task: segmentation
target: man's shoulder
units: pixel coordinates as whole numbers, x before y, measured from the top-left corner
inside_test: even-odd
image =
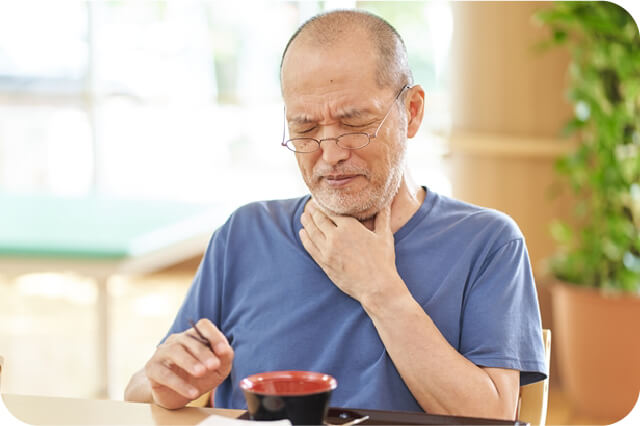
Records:
[[[230,216],[228,220],[223,227],[230,231],[232,229],[238,230],[238,228],[248,231],[258,229],[262,231],[275,228],[288,229],[291,225],[292,221],[303,205],[308,196],[296,198],[273,200],[254,201],[237,208]]]
[[[232,214],[232,216],[241,217],[250,217],[254,218],[259,216],[278,217],[284,216],[286,217],[290,217],[295,214],[297,210],[308,196],[301,197],[286,199],[282,199],[255,201],[248,203],[237,208]]]
[[[489,234],[501,234],[503,238],[512,239],[523,238],[522,233],[513,218],[504,212],[494,209],[473,204],[447,196],[437,195],[434,214],[439,226],[451,226],[458,227],[466,231],[481,232],[485,232]]]

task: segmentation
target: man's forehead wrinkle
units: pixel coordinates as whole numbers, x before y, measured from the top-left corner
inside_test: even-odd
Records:
[[[367,107],[358,108],[356,107],[347,107],[345,108],[338,108],[329,112],[329,118],[338,120],[343,119],[349,119],[368,118],[374,116],[376,112]],[[303,112],[298,114],[292,114],[287,116],[287,121],[291,124],[306,124],[318,122],[325,119],[313,114]]]
[[[367,117],[373,115],[373,113],[370,108],[347,108],[343,110],[338,112],[336,115],[337,118],[360,118]]]
[[[292,81],[285,92],[286,120],[290,125],[327,124],[345,119],[366,120],[379,117],[387,107],[393,93],[389,90],[380,91],[360,90],[350,86],[350,83],[339,84],[334,87],[335,83],[319,82],[315,84],[305,83],[310,86],[302,90],[304,83]]]

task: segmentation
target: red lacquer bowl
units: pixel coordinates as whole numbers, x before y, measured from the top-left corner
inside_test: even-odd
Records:
[[[337,386],[337,382],[332,376],[323,373],[304,371],[273,371],[252,375],[242,380],[239,385],[244,392],[250,417],[254,420],[269,420],[288,419],[294,424],[322,424],[328,408],[331,393]]]

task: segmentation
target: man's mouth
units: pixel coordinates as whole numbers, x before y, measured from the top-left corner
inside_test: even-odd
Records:
[[[327,175],[323,177],[329,186],[336,187],[343,186],[348,184],[354,180],[361,175],[355,174],[351,174],[347,175]]]

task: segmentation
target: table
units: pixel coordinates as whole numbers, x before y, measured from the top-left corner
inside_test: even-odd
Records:
[[[237,410],[187,407],[176,410],[167,410],[153,404],[133,403],[110,400],[96,400],[24,395],[5,394],[1,397],[9,412],[22,421],[34,425],[125,425],[194,425],[213,414],[233,418],[248,418],[244,410]],[[370,419],[360,424],[363,425],[423,424],[444,425],[500,425],[525,426],[529,424],[515,421],[505,421],[465,417],[458,417],[417,413],[354,409],[330,408],[327,419],[330,423],[337,424],[345,422],[339,414],[343,413],[348,414],[347,419],[370,415]],[[2,423],[2,406],[0,406],[0,423]]]
[[[26,423],[36,425],[174,425],[195,425],[210,415],[215,414],[227,417],[239,417],[245,410],[231,410],[207,408],[187,407],[177,410],[168,410],[153,404],[134,403],[111,400],[99,400],[41,396],[8,394],[3,394],[2,399],[6,408],[13,416]],[[4,424],[2,414],[2,407],[0,407],[0,424]]]
[[[67,198],[41,195],[20,195],[0,194],[0,273],[10,277],[33,272],[73,272],[93,277],[97,284],[97,359],[98,388],[94,394],[98,397],[109,397],[109,309],[108,278],[115,274],[142,274],[151,272],[201,254],[204,250],[213,230],[225,220],[231,210],[222,206],[147,200],[129,200],[92,196]]]

